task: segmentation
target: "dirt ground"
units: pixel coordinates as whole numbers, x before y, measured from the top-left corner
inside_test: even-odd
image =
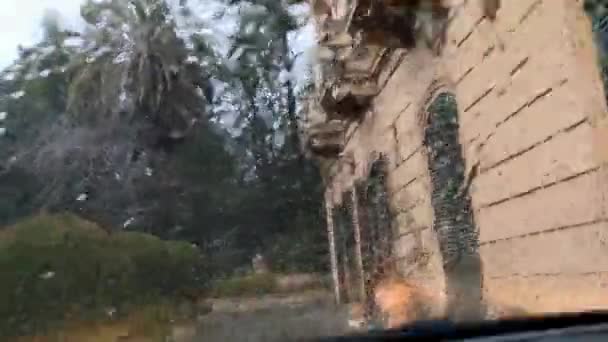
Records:
[[[188,341],[222,342],[227,341],[260,342],[289,341],[298,341],[317,337],[344,334],[347,330],[347,323],[346,310],[336,306],[330,296],[317,294],[308,297],[304,296],[300,298],[263,298],[241,302],[235,301],[233,306],[226,302],[214,303],[215,309],[212,313],[199,318],[194,337],[188,339]]]

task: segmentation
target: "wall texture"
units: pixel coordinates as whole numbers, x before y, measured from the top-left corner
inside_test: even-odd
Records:
[[[478,173],[472,183],[471,192],[479,234],[480,250],[483,266],[483,291],[486,302],[496,305],[507,305],[534,312],[573,310],[607,307],[608,265],[608,227],[606,223],[606,206],[605,145],[601,140],[606,110],[589,24],[579,2],[564,0],[553,1],[526,0],[522,1],[504,1],[495,25],[479,19],[481,15],[475,6],[469,6],[450,29],[450,52],[444,59],[445,69],[451,80],[455,80],[455,88],[460,110],[460,137],[469,167],[476,165]]]
[[[413,282],[437,294],[439,312],[446,308],[446,276],[436,234],[433,228],[435,214],[432,204],[427,149],[424,145],[425,110],[435,96],[443,91],[454,92],[458,105],[459,137],[466,164],[465,173],[471,182],[469,189],[478,236],[481,267],[481,295],[489,314],[503,314],[566,311],[608,307],[608,231],[607,214],[608,176],[607,172],[608,146],[607,112],[589,23],[580,1],[566,0],[503,0],[495,22],[484,18],[479,1],[469,1],[461,8],[448,28],[446,45],[439,57],[424,49],[394,49],[378,77],[378,91],[361,120],[352,122],[346,127],[343,152],[330,166],[327,181],[328,206],[341,204],[343,192],[353,187],[354,182],[367,176],[371,164],[380,153],[388,157],[388,189],[395,228],[394,249],[401,273]]]

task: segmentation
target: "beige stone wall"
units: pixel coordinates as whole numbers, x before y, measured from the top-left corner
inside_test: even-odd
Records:
[[[441,258],[435,236],[432,232],[433,212],[430,201],[430,181],[425,154],[422,147],[423,129],[419,122],[419,109],[423,103],[430,85],[436,77],[437,62],[428,51],[416,51],[408,53],[396,51],[393,57],[394,68],[387,68],[382,90],[374,100],[372,107],[360,124],[352,124],[347,134],[348,141],[343,154],[354,157],[356,168],[342,167],[340,161],[335,165],[332,181],[327,190],[334,194],[334,203],[341,203],[340,194],[352,187],[355,180],[367,178],[371,164],[381,153],[389,158],[389,174],[387,182],[392,210],[398,227],[396,240],[394,243],[395,257],[399,258],[403,274],[413,281],[442,297],[444,290],[444,283]],[[443,300],[439,300],[438,311],[442,311]],[[420,260],[420,254],[427,256]]]
[[[608,308],[608,226],[606,219],[608,178],[605,163],[608,159],[608,135],[605,104],[589,24],[579,1],[565,0],[504,0],[495,23],[482,18],[479,2],[469,0],[449,28],[448,43],[441,57],[435,58],[425,51],[396,51],[380,82],[382,89],[362,122],[349,127],[344,155],[354,158],[356,168],[345,167],[341,160],[334,164],[328,190],[334,203],[339,203],[341,192],[352,186],[354,180],[364,178],[375,155],[385,153],[390,159],[388,183],[392,207],[399,228],[394,250],[401,259],[402,271],[413,280],[439,293],[445,288],[437,241],[432,229],[433,221],[426,150],[422,145],[423,131],[422,110],[436,87],[444,87],[456,93],[459,109],[460,139],[468,169],[478,170],[470,189],[480,241],[480,253],[483,265],[483,294],[485,302],[494,310],[510,309],[537,312]]]
[[[606,112],[589,25],[578,2],[565,0],[520,0],[505,2],[495,25],[480,20],[481,15],[475,6],[469,6],[454,24],[450,34],[451,46],[445,69],[456,83],[455,87],[460,110],[460,138],[469,165],[478,164],[479,173],[473,182],[471,190],[477,226],[480,230],[480,250],[484,272],[484,296],[487,302],[512,306],[532,312],[575,310],[586,308],[608,307],[606,275],[608,271],[608,227],[606,223],[605,185],[608,180],[602,170],[606,159],[595,152],[608,146],[593,138],[600,133],[598,125]]]

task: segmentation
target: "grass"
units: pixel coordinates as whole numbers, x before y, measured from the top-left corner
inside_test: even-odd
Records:
[[[278,285],[276,275],[272,273],[265,273],[263,274],[255,274],[243,276],[238,276],[219,280],[213,283],[210,290],[209,295],[216,298],[227,297],[240,297],[257,296],[266,294],[277,293]]]
[[[288,286],[281,285],[281,281],[290,277],[290,274],[282,274],[270,273],[253,274],[242,276],[235,276],[215,281],[211,286],[208,295],[214,298],[239,297],[251,297],[272,294],[287,294],[295,292],[300,292],[308,290],[324,289],[327,285],[321,277],[316,281]]]

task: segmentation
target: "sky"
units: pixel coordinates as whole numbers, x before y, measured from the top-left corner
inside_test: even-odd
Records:
[[[0,0],[0,68],[7,67],[17,56],[17,47],[19,44],[26,45],[30,45],[38,41],[41,36],[40,24],[45,12],[47,9],[56,10],[61,15],[62,21],[66,27],[73,28],[78,28],[81,24],[81,20],[79,14],[80,5],[84,0]]]
[[[0,0],[0,70],[8,65],[17,58],[17,48],[19,44],[27,46],[35,43],[41,39],[41,22],[46,11],[51,10],[58,12],[64,27],[77,30],[84,25],[79,13],[80,6],[85,0]],[[192,1],[191,4],[197,4],[194,9],[199,17],[206,12],[211,15],[215,10],[224,6],[217,1]],[[310,26],[304,30],[304,34],[298,35],[293,42],[296,50],[302,50],[308,48],[312,43],[312,30]],[[217,31],[217,24],[229,24],[223,20],[215,23]],[[203,19],[212,19],[207,18],[203,15]]]
[[[80,6],[87,0],[0,0],[0,71],[9,65],[18,57],[17,49],[18,45],[30,46],[42,40],[42,30],[41,23],[47,11],[52,11],[53,16],[58,16],[63,27],[79,31],[86,25],[80,17]],[[215,46],[221,48],[224,42],[228,43],[229,35],[236,29],[238,12],[228,12],[226,16],[219,18],[214,17],[214,13],[226,7],[222,0],[191,0],[187,2],[198,19],[208,23],[211,37],[216,40]],[[301,31],[290,35],[290,44],[295,53],[300,55],[295,64],[291,74],[281,75],[296,81],[296,85],[306,76],[309,65],[314,59],[314,29],[310,20]],[[306,18],[308,8],[295,6],[293,14]],[[172,5],[177,5],[181,0],[166,0]],[[230,121],[225,116],[224,120]],[[227,50],[228,44],[223,50]]]
[[[52,11],[53,16],[58,16],[63,27],[79,31],[86,25],[80,16],[80,6],[87,0],[0,0],[0,70],[10,65],[17,57],[17,49],[19,45],[30,46],[40,41],[42,37],[41,23],[47,11]],[[228,37],[236,27],[235,17],[238,12],[233,13],[219,19],[212,17],[215,12],[226,7],[221,0],[190,0],[189,5],[198,18],[208,23],[213,28],[212,38],[219,39],[220,47],[223,41],[228,41]],[[297,60],[291,75],[288,76],[297,80],[305,75],[309,64],[314,59],[310,53],[314,53],[314,30],[310,21],[302,30],[290,36],[290,44],[295,53],[303,53]],[[301,8],[296,6],[293,14],[306,16],[307,10],[305,6]],[[168,0],[169,3],[176,5],[180,0]]]

